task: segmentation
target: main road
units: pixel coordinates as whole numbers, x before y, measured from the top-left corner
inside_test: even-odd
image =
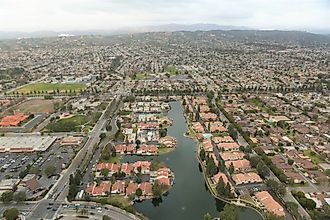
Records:
[[[90,133],[89,133],[87,142],[85,144],[77,154],[75,158],[72,161],[70,165],[67,169],[63,171],[60,178],[49,191],[45,198],[38,203],[31,211],[28,216],[28,219],[40,219],[46,211],[47,206],[53,203],[60,204],[65,202],[69,189],[69,179],[71,174],[74,174],[77,169],[83,169],[84,164],[88,163],[93,153],[94,146],[98,144],[100,140],[100,135],[103,131],[106,124],[108,120],[108,116],[114,112],[118,106],[121,96],[116,96],[112,102],[108,105],[106,109],[101,116],[99,120]]]

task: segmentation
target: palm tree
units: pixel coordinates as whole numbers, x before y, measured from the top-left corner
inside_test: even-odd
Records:
[[[84,208],[80,210],[80,214],[83,215],[88,215],[88,210]]]

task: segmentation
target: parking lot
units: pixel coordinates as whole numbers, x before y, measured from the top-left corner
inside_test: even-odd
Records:
[[[48,150],[44,152],[22,153],[0,153],[0,180],[5,179],[19,179],[27,168],[30,167],[29,173],[34,173],[38,175],[37,178],[43,189],[47,189],[53,184],[55,183],[63,169],[67,168],[70,163],[81,146],[61,146],[60,142],[61,138],[58,138]],[[50,176],[46,175],[45,171],[48,167],[53,167],[55,171]],[[28,199],[35,196],[32,192],[27,192]]]
[[[19,178],[19,173],[24,170],[28,164],[32,164],[37,160],[38,156],[37,154],[26,153],[22,154],[12,153],[6,153],[4,154],[0,154],[0,180],[3,179],[15,178],[13,179]]]

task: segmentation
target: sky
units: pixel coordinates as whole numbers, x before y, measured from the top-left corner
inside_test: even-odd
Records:
[[[242,26],[259,29],[307,30],[330,30],[330,0],[0,0],[0,31],[47,31],[84,30],[114,30],[119,28],[167,24],[172,23],[184,24],[207,23],[226,25]]]

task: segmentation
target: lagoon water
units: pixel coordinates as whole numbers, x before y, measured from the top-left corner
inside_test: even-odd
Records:
[[[195,152],[197,149],[197,143],[193,140],[184,136],[184,134],[187,130],[187,125],[185,120],[182,105],[178,102],[170,102],[171,108],[167,116],[173,120],[173,125],[168,128],[168,135],[175,137],[177,141],[177,145],[176,149],[169,153],[154,157],[147,157],[127,156],[122,160],[129,161],[133,161],[145,159],[149,160],[154,159],[164,162],[174,172],[175,178],[175,183],[169,191],[168,195],[162,197],[162,201],[155,201],[147,200],[139,203],[135,203],[134,207],[140,212],[152,220],[202,220],[205,213],[210,213],[213,217],[218,217],[225,204],[222,202],[215,199],[214,198],[207,189],[196,157]],[[262,220],[261,216],[252,209],[245,208],[241,208],[240,215],[242,220]]]

